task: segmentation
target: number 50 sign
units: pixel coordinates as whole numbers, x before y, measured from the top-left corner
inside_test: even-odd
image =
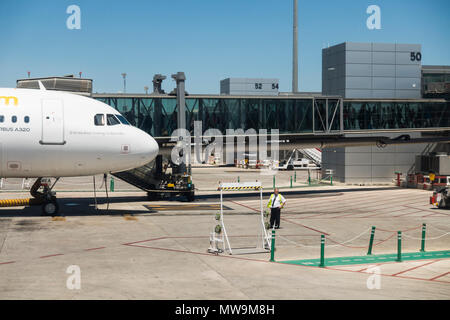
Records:
[[[421,61],[422,57],[421,52],[412,52],[411,51],[410,56],[411,61]]]

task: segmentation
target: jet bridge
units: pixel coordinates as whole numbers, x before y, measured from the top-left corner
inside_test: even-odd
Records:
[[[182,161],[178,161],[179,165],[173,162],[169,153],[165,163],[163,163],[163,155],[159,154],[155,160],[141,167],[122,172],[113,173],[113,175],[138,188],[147,192],[148,200],[159,200],[163,198],[178,195],[185,196],[188,201],[194,201],[195,195],[195,188],[191,178],[191,168],[190,163],[186,163]],[[184,83],[186,78],[183,72],[171,75],[176,82],[176,87],[173,92],[176,96],[177,105],[181,107],[177,116],[177,128],[186,128],[185,101],[185,95],[186,95]],[[153,78],[154,88],[154,93],[157,94],[163,92],[161,88],[162,82],[166,77],[159,74]],[[184,137],[181,135],[176,143],[182,143]],[[180,153],[179,158],[184,157]]]

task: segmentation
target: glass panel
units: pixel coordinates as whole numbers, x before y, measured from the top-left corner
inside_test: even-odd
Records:
[[[94,122],[96,126],[101,126],[105,125],[105,123],[104,114],[98,114],[94,116]]]
[[[135,126],[137,121],[136,116],[136,111],[134,107],[135,107],[133,103],[133,99],[129,98],[117,98],[116,101],[116,105],[114,106],[128,121],[131,125]]]
[[[329,99],[328,102],[328,117],[329,129],[335,131],[340,130],[340,105],[339,100],[333,99]]]
[[[325,131],[326,129],[326,100],[322,99],[317,99],[315,100],[314,113],[314,125],[315,131]]]
[[[108,126],[119,125],[120,123],[120,121],[114,116],[116,115],[111,114],[107,114],[107,124]]]
[[[120,121],[121,123],[126,125],[130,125],[128,121],[121,115],[116,115],[116,116]]]
[[[193,134],[193,121],[202,121],[203,132],[210,128],[219,129],[224,135],[227,129],[253,129],[257,131],[261,129],[279,129],[281,133],[311,133],[313,129],[313,99],[307,99],[241,98],[220,97],[214,98],[188,98],[186,100],[186,122],[189,131]],[[413,128],[450,127],[450,109],[448,102],[372,101],[353,101],[344,101],[343,112],[344,130],[402,129]],[[154,98],[110,98],[98,99],[112,106],[124,115],[128,121],[154,136],[170,136],[177,127],[176,97]],[[317,99],[314,108],[314,123],[316,131],[326,131],[326,99]],[[328,123],[332,130],[340,130],[339,105],[337,99],[330,99],[328,106]],[[335,119],[331,122],[336,107]]]
[[[153,116],[154,110],[154,99],[144,98],[137,100],[137,107],[138,111],[137,118],[137,127],[146,132],[152,135],[154,135],[154,127],[153,129],[154,120],[153,122],[154,114]]]
[[[345,130],[376,129],[397,129],[420,128],[448,127],[450,123],[450,114],[448,102],[366,102],[344,101],[344,108],[343,113]]]

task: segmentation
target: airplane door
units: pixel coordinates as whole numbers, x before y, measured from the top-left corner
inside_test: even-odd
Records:
[[[42,101],[42,138],[40,144],[61,145],[65,144],[64,135],[64,111],[63,102],[60,100],[50,100],[46,99]]]

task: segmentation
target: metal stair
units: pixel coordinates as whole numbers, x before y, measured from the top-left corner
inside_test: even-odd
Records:
[[[314,162],[317,166],[321,166],[322,158],[322,152],[314,148],[311,149],[298,149],[306,158]]]
[[[154,190],[160,181],[155,173],[155,161],[153,161],[141,167],[126,171],[112,173],[112,175],[140,189],[146,191]]]
[[[420,155],[422,156],[424,155],[428,155],[437,145],[437,143],[431,143],[427,144],[423,151],[422,151]],[[408,171],[407,174],[408,177],[411,174],[415,174],[416,166],[414,161],[412,165]]]

